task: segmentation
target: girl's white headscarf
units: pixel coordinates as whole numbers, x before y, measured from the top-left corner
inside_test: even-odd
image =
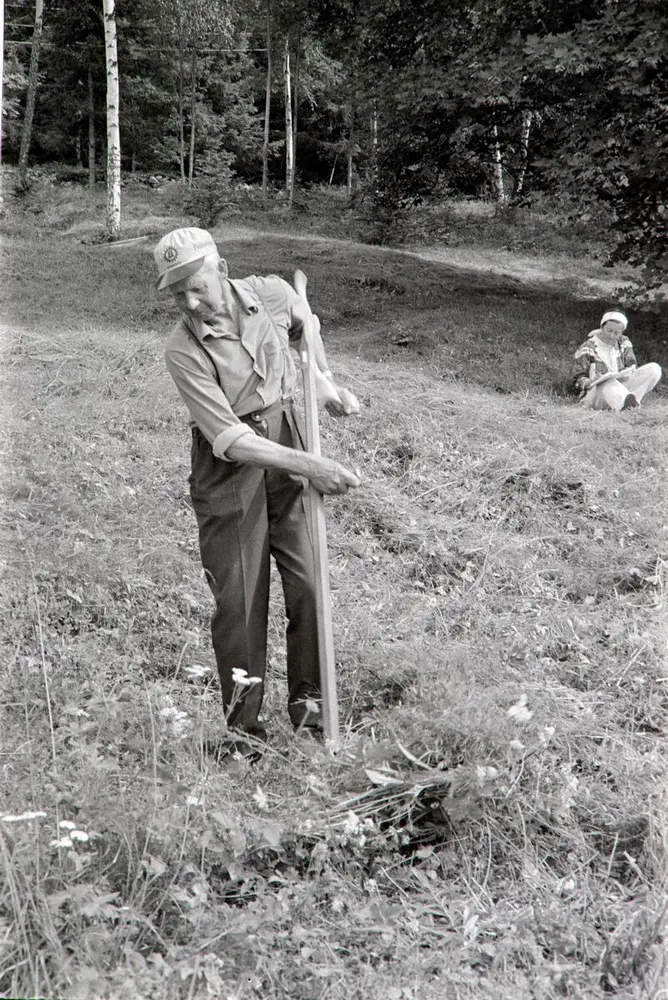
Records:
[[[602,317],[600,324],[601,328],[607,321],[615,321],[621,323],[625,331],[629,323],[627,318],[621,311],[607,311]]]

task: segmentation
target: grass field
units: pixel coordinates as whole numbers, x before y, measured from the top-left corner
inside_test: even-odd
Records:
[[[188,443],[185,412],[164,369],[161,350],[174,308],[154,295],[150,239],[121,248],[81,244],[53,207],[47,220],[9,214],[3,240],[3,453],[0,835],[0,996],[101,1000],[444,1000],[661,999],[666,981],[666,572],[668,518],[665,499],[668,401],[662,388],[639,410],[619,415],[584,412],[565,393],[569,354],[612,302],[572,298],[362,245],[291,239],[283,234],[225,241],[232,274],[307,271],[312,305],[322,318],[331,367],[362,401],[361,416],[343,424],[322,416],[325,452],[361,470],[363,485],[347,498],[327,501],[335,638],[344,738],[339,755],[294,737],[287,724],[282,607],[274,587],[267,716],[270,744],[260,763],[217,766],[203,748],[224,726],[207,627],[212,601],[202,576],[186,483]],[[632,334],[640,359],[666,364],[663,316],[632,313]]]

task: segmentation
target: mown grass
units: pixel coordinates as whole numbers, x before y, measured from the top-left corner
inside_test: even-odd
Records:
[[[620,416],[584,412],[561,394],[569,350],[607,303],[581,302],[359,246],[296,242],[278,237],[229,242],[232,273],[306,270],[314,306],[325,321],[331,365],[362,401],[362,415],[349,423],[321,420],[324,448],[363,473],[360,490],[327,506],[337,659],[344,739],[338,756],[294,738],[286,723],[283,623],[278,592],[272,596],[271,678],[266,705],[271,744],[260,764],[219,767],[203,749],[224,727],[208,637],[210,595],[201,574],[188,498],[186,417],[162,365],[162,343],[173,312],[153,296],[149,246],[85,248],[57,234],[7,226],[4,264],[7,328],[2,343],[5,411],[2,594],[3,605],[0,938],[1,995],[86,998],[375,1000],[659,997],[666,974],[663,944],[666,890],[665,721],[666,399],[654,394],[639,412]],[[638,350],[661,362],[660,325],[652,316],[633,316]],[[64,841],[66,820],[85,836]]]

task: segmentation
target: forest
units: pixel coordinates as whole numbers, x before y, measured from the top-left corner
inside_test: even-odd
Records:
[[[487,198],[501,209],[548,195],[577,217],[599,219],[611,232],[612,258],[644,267],[647,281],[661,284],[668,264],[664,247],[668,206],[666,86],[668,11],[662,0],[418,0],[409,5],[389,0],[139,0],[9,0],[6,6],[3,151],[6,162],[18,165],[20,185],[27,186],[30,167],[57,162],[63,175],[93,185],[109,174],[110,76],[115,76],[119,97],[111,102],[115,117],[116,179],[132,173],[156,184],[167,176],[200,193],[213,219],[240,184],[261,186],[264,198],[281,192],[289,207],[317,184],[345,186],[349,205],[362,206],[380,223],[383,238],[400,231],[402,218],[416,206],[453,196]],[[105,29],[114,28],[115,59],[110,62]]]

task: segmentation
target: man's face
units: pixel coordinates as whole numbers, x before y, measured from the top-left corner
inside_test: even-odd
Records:
[[[608,320],[602,325],[601,330],[602,338],[604,342],[612,344],[624,333],[624,327],[621,322],[614,320]]]
[[[225,311],[222,287],[221,276],[215,263],[206,260],[201,268],[194,274],[174,284],[170,289],[177,306],[182,313],[201,320],[207,322],[220,313]]]

